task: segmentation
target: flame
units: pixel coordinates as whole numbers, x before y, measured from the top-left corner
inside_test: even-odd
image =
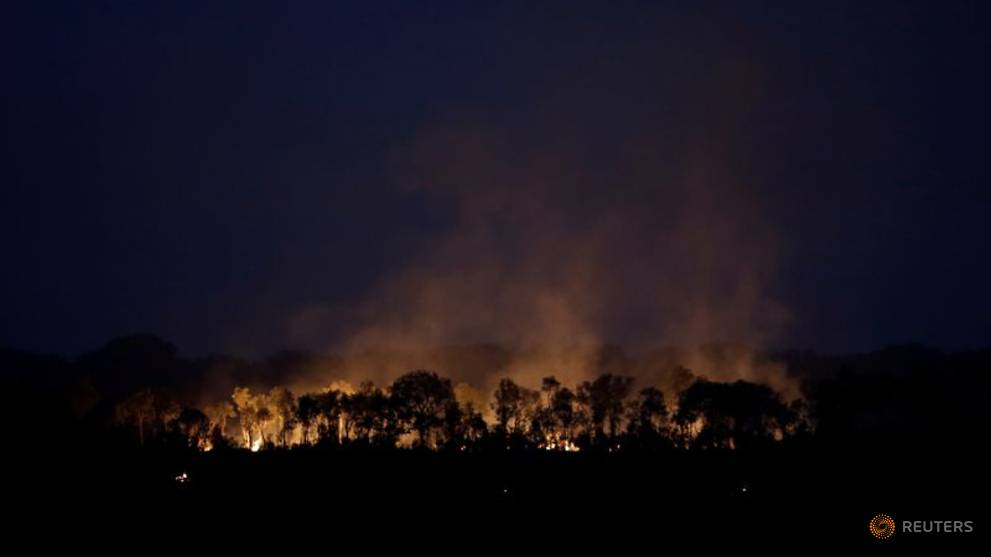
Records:
[[[262,443],[260,438],[258,438],[253,441],[250,447],[251,452],[258,452],[261,448]]]
[[[543,444],[538,446],[544,450],[551,451],[577,452],[581,449],[569,439],[560,439],[555,435],[547,435]]]

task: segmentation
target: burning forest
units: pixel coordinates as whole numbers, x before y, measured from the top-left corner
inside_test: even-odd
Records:
[[[636,389],[634,378],[607,374],[569,388],[552,376],[545,377],[538,389],[530,389],[504,377],[486,404],[473,387],[422,370],[405,373],[384,389],[364,381],[355,388],[346,383],[298,396],[282,385],[263,391],[237,386],[229,398],[200,407],[184,406],[151,389],[139,390],[115,406],[114,421],[137,445],[162,444],[207,452],[217,449],[269,450],[311,447],[345,449],[425,449],[443,451],[539,450],[571,452],[594,450],[732,449],[784,441],[811,432],[812,426],[802,399],[787,402],[769,387],[743,381],[724,383],[692,378],[689,370],[679,370],[686,376],[683,390],[669,394],[670,408],[663,391],[652,385]]]

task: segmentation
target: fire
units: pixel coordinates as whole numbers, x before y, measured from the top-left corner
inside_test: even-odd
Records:
[[[286,449],[305,446],[367,446],[409,449],[424,445],[438,450],[487,451],[498,447],[488,442],[487,433],[504,442],[505,450],[534,450],[578,452],[583,449],[575,442],[585,439],[604,451],[620,452],[623,429],[636,436],[642,435],[648,446],[679,445],[689,449],[706,426],[707,410],[696,403],[689,412],[679,407],[671,421],[663,403],[662,393],[655,388],[645,389],[636,400],[628,402],[625,390],[613,399],[609,408],[630,408],[630,413],[615,412],[593,424],[589,419],[596,413],[595,398],[588,394],[595,388],[586,382],[579,386],[580,399],[551,378],[544,396],[504,379],[492,405],[500,424],[491,428],[470,399],[462,405],[451,393],[450,383],[431,372],[417,371],[397,380],[441,385],[437,403],[425,410],[412,394],[374,387],[370,382],[363,383],[361,389],[350,396],[338,390],[296,396],[280,385],[266,392],[236,387],[229,403],[213,419],[193,408],[187,414],[200,420],[190,425],[171,417],[165,427],[187,436],[189,445],[205,453],[234,446],[254,453],[269,447]],[[763,435],[781,442],[808,422],[783,423],[776,418],[782,412],[770,411],[762,419]],[[719,446],[734,449],[737,441],[732,435],[714,441]],[[713,383],[716,394],[744,383],[731,384]],[[136,418],[131,420],[140,442],[144,422]],[[230,417],[237,418],[237,428],[227,426]],[[705,395],[710,383],[697,383]],[[773,396],[769,402],[784,408]],[[169,416],[159,416],[158,425]],[[462,383],[462,395],[469,388]]]
[[[553,451],[576,452],[580,451],[580,447],[579,447],[569,439],[560,439],[554,435],[546,435],[545,442],[539,447],[549,451]]]

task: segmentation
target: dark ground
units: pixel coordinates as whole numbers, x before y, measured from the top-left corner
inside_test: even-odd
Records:
[[[787,540],[812,546],[877,546],[894,547],[975,543],[984,539],[986,472],[974,457],[925,459],[907,452],[866,450],[841,454],[783,446],[768,453],[573,454],[568,453],[451,454],[409,451],[371,453],[310,450],[246,452],[238,451],[180,455],[157,452],[74,452],[53,455],[11,485],[22,498],[26,527],[56,523],[72,531],[130,536],[183,536],[191,531],[216,541],[271,543],[274,532],[292,532],[295,544],[309,536],[349,539],[365,531],[378,543],[395,543],[404,532],[419,533],[415,543],[448,543],[459,537],[501,544],[518,536],[554,545],[604,543],[614,547],[633,547],[648,538],[674,543],[687,541],[724,544],[774,543]],[[900,519],[975,520],[975,534],[919,535],[900,533],[883,542],[872,539],[866,526],[871,517],[882,512]],[[190,481],[180,484],[174,477],[185,472]]]

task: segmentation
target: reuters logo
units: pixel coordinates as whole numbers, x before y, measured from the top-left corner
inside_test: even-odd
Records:
[[[889,516],[885,514],[878,514],[870,520],[869,527],[871,534],[878,539],[888,539],[895,533],[895,521]]]

